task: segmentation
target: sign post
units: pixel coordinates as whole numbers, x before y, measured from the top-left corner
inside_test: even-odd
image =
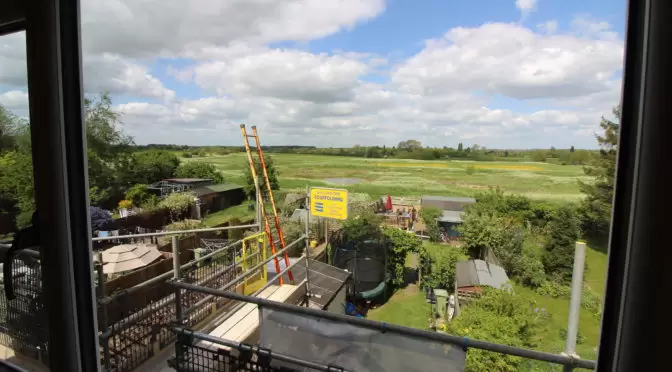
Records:
[[[314,187],[310,189],[310,214],[314,216],[342,220],[347,219],[348,211],[348,191],[344,189],[338,189]]]

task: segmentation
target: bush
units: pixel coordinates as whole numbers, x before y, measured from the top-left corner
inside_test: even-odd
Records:
[[[182,153],[182,157],[185,158],[192,158],[192,154],[187,152],[183,152],[185,153]]]
[[[578,222],[574,215],[573,209],[568,206],[563,206],[557,210],[548,226],[549,232],[549,239],[545,246],[545,251],[542,257],[542,261],[545,270],[550,280],[565,284],[571,283],[575,243],[579,236]]]
[[[562,298],[566,299],[570,298],[571,294],[571,287],[550,281],[544,281],[535,291],[539,294],[543,296],[547,296],[555,298]]]
[[[396,286],[401,286],[404,282],[404,271],[406,259],[409,253],[419,253],[423,248],[421,239],[414,234],[392,227],[384,227],[383,232],[390,244],[390,249],[388,250],[387,265],[387,270],[391,277],[392,284]]]
[[[118,204],[119,209],[129,209],[133,207],[133,202],[129,200],[120,200]]]
[[[91,227],[92,231],[96,231],[103,230],[111,226],[114,222],[109,212],[97,207],[91,206],[90,211]]]
[[[596,318],[601,318],[602,310],[602,300],[600,296],[591,290],[590,286],[584,285],[582,292],[582,300],[581,304],[583,309],[590,311]]]
[[[451,293],[454,289],[457,262],[468,259],[463,250],[457,247],[449,246],[442,246],[443,249],[437,251],[432,255],[427,253],[428,265],[423,263],[422,267],[423,269],[422,273],[423,287],[447,289]]]
[[[546,280],[546,275],[542,263],[538,260],[536,256],[526,252],[523,252],[523,254],[515,265],[513,271],[510,273],[511,277],[516,279],[523,285],[534,288],[541,286]]]
[[[510,293],[505,291],[486,288],[483,294],[464,308],[460,315],[448,324],[447,333],[455,335],[523,348],[536,348],[539,340],[544,337],[549,323],[549,314],[543,309],[534,308],[534,301],[523,296]],[[525,362],[522,358],[471,348],[467,354],[467,361],[465,371],[502,371],[511,372],[521,370]]]
[[[419,214],[421,218],[424,222],[426,226],[430,241],[435,242],[441,242],[440,231],[437,221],[442,214],[442,212],[439,208],[433,207],[425,207],[420,209]]]
[[[143,184],[135,184],[126,191],[125,196],[126,199],[132,202],[132,204],[136,206],[140,206],[147,202],[147,201],[152,195],[147,189],[147,185]]]
[[[466,175],[472,175],[476,173],[476,168],[474,166],[470,165],[465,168]]]
[[[170,211],[171,219],[175,221],[179,220],[181,215],[186,212],[189,208],[195,204],[195,194],[191,192],[184,192],[180,193],[173,193],[167,196],[159,202],[159,207],[168,209]]]

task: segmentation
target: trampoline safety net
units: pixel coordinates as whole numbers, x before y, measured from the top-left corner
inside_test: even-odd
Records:
[[[438,371],[451,372],[464,371],[466,357],[466,353],[460,346],[375,330],[334,321],[272,309],[260,308],[260,347],[267,348],[279,353],[348,370],[361,372],[406,371]],[[296,368],[276,360],[272,362],[274,367],[283,367]],[[301,371],[311,371],[306,368]]]

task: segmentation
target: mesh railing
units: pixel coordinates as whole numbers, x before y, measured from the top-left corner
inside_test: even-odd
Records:
[[[13,259],[11,277],[7,278],[2,277],[0,284],[0,344],[22,354],[47,363],[48,359],[48,332],[47,319],[42,297],[42,289],[41,270],[38,260],[20,254]],[[4,280],[12,280],[15,298],[9,302],[4,290]]]
[[[175,293],[170,288],[167,279],[155,283],[135,292],[118,294],[107,306],[108,312],[105,317],[114,321],[109,324],[101,341],[101,357],[103,366],[112,371],[131,371],[155,355],[155,343],[162,349],[172,344],[176,336],[170,329],[176,320],[175,309]],[[209,288],[218,289],[235,278],[238,272],[238,265],[235,261],[235,250],[231,248],[222,250],[221,254],[216,255],[181,270],[181,277],[184,282]],[[181,297],[182,307],[194,309],[184,320],[185,325],[194,327],[215,313],[224,309],[232,301],[217,296],[205,301],[206,294],[185,290]],[[128,305],[148,297],[157,299],[140,307],[132,307]],[[108,351],[104,349],[104,341],[107,336]],[[162,295],[157,298],[158,292]]]
[[[183,329],[176,328],[177,338],[175,345],[176,351],[175,357],[168,362],[170,366],[179,372],[221,372],[242,371],[284,372],[309,370],[314,371],[346,371],[340,367],[323,365],[282,354],[274,353],[270,350],[247,344],[212,337],[208,335]]]

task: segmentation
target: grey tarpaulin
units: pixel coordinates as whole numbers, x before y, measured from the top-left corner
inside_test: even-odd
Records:
[[[349,324],[338,323],[324,319],[264,308],[260,308],[260,347],[307,360],[340,367],[349,370],[361,372],[406,371],[432,371],[453,372],[464,371],[466,353],[460,346],[391,333],[386,333]],[[279,362],[274,362],[277,367],[286,366]]]

